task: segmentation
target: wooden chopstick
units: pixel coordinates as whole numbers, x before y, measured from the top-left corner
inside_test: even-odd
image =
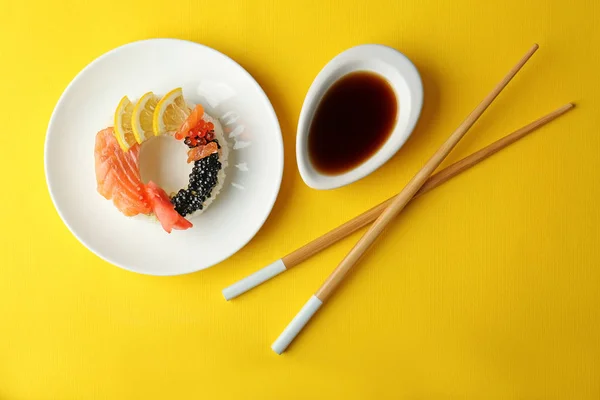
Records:
[[[257,286],[271,278],[296,266],[316,254],[374,221],[393,200],[391,198],[366,211],[347,222],[337,227],[288,254],[267,267],[237,282],[223,290],[224,297],[228,300],[236,297]],[[529,134],[538,128],[548,123],[562,115],[575,106],[569,103],[515,131],[508,135],[449,166],[431,176],[413,197],[411,201],[437,187]],[[263,270],[273,269],[272,265],[279,266],[274,275],[265,274]]]
[[[369,249],[391,221],[397,216],[430,176],[494,100],[537,50],[539,46],[535,43],[521,59],[450,136],[422,168],[409,182],[399,194],[395,196],[389,205],[375,221],[342,261],[284,330],[271,347],[276,353],[281,354],[285,350],[314,314],[329,298],[365,252]]]

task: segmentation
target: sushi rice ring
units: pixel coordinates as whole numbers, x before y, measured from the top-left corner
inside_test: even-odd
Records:
[[[188,220],[200,214],[212,203],[223,187],[226,177],[225,170],[228,165],[229,147],[223,133],[223,128],[218,120],[204,113],[202,105],[192,105],[184,101],[180,89],[175,89],[163,97],[153,109],[154,134],[158,136],[170,136],[177,140],[182,140],[188,148],[188,163],[193,163],[193,168],[189,174],[187,186],[169,196],[163,189],[150,180],[146,185],[142,181],[139,160],[141,147],[151,135],[146,127],[144,136],[140,135],[133,127],[142,125],[136,118],[146,117],[144,123],[148,127],[148,115],[131,111],[134,107],[126,96],[122,99],[115,113],[115,128],[110,128],[97,132],[95,154],[98,192],[107,199],[112,199],[117,209],[127,216],[142,215],[155,216],[168,234],[173,229],[185,230],[193,226]],[[150,92],[145,94],[141,100],[156,99],[155,95]]]

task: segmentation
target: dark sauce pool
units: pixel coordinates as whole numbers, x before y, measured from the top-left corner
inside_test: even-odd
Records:
[[[314,167],[323,174],[336,175],[344,173],[360,165],[379,150],[389,137],[395,125],[398,111],[397,101],[393,88],[384,78],[377,74],[360,70],[344,76],[328,89],[318,106],[309,130],[308,141],[309,157]]]

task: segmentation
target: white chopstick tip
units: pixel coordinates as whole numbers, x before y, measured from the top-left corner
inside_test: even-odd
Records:
[[[227,290],[230,288],[226,288],[222,290],[222,294],[225,300],[228,301],[236,297],[234,295],[230,290]]]
[[[288,325],[272,345],[271,348],[274,352],[280,355],[286,350],[289,345],[295,338],[308,322],[321,306],[323,303],[319,298],[313,295]]]
[[[281,259],[280,259],[241,280],[222,290],[223,297],[228,301],[246,292],[270,279],[286,270],[286,266]]]

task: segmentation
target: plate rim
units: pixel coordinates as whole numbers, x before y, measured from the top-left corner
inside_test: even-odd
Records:
[[[127,271],[150,276],[174,276],[190,274],[216,266],[234,255],[246,246],[256,235],[260,231],[271,214],[280,191],[285,165],[285,158],[283,138],[280,122],[273,105],[263,88],[245,68],[232,58],[221,52],[206,45],[188,40],[175,38],[152,38],[129,42],[114,48],[102,54],[91,61],[75,75],[62,92],[54,107],[47,126],[44,144],[44,172],[46,184],[52,203],[61,220],[75,238],[88,250],[104,261]],[[113,54],[126,48],[142,45],[151,42],[173,42],[196,46],[220,56],[230,61],[239,68],[242,73],[246,75],[255,86],[259,93],[266,101],[268,111],[275,120],[278,135],[275,135],[280,149],[278,159],[280,165],[276,188],[268,202],[268,211],[257,225],[252,234],[238,246],[229,251],[221,260],[197,269],[181,272],[151,272],[134,269],[118,262],[107,255],[103,255],[98,252],[86,241],[81,238],[67,221],[57,202],[49,177],[48,150],[52,129],[56,123],[57,111],[65,100],[71,89],[86,71],[104,59],[109,57]]]

